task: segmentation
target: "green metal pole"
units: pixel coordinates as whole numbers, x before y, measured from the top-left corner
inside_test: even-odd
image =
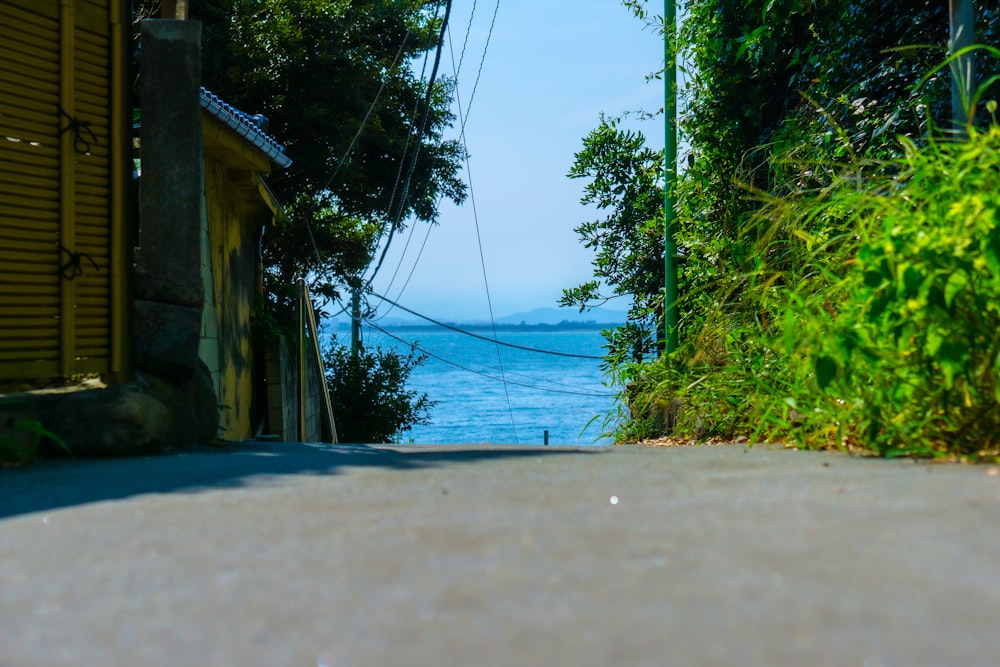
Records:
[[[975,117],[975,110],[969,107],[975,79],[975,63],[974,54],[968,53],[957,58],[951,63],[952,81],[952,107],[953,123],[959,140],[968,140],[968,129]],[[949,55],[953,55],[957,52],[975,43],[975,12],[972,0],[950,0],[949,5],[950,26]]]
[[[665,172],[664,195],[665,235],[664,242],[665,280],[664,308],[665,342],[665,353],[670,354],[678,348],[678,321],[677,300],[678,296],[676,258],[677,252],[674,236],[675,218],[675,187],[677,175],[677,148],[676,41],[676,0],[665,0],[664,25],[665,65],[664,76],[665,98],[664,111],[665,125],[664,168]]]
[[[361,331],[360,287],[354,287],[352,294],[351,323],[351,353],[356,356],[362,348]]]

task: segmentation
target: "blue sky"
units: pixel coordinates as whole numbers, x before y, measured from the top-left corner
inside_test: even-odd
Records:
[[[501,0],[494,30],[466,126],[472,188],[493,312],[498,317],[535,308],[555,306],[563,288],[575,286],[592,277],[592,252],[582,247],[573,228],[599,214],[580,205],[583,183],[565,177],[585,135],[599,123],[601,111],[613,116],[634,109],[656,110],[662,106],[662,83],[645,81],[645,76],[663,65],[662,39],[615,0]],[[422,223],[394,239],[386,260],[372,288],[414,310],[436,318],[465,320],[489,318],[489,309],[471,198],[461,207],[443,204],[439,224],[428,232]],[[464,106],[468,105],[495,6],[494,0],[478,0],[457,90]],[[453,76],[451,49],[458,60],[474,0],[454,0],[450,25],[451,45],[446,45],[440,71]],[[646,134],[649,145],[658,149],[663,145],[662,118],[630,125]],[[624,310],[628,304],[612,302],[609,307]]]

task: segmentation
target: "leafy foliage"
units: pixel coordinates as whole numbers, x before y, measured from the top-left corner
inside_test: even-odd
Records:
[[[806,191],[766,201],[752,222],[760,231],[755,247],[764,260],[741,296],[747,311],[757,313],[755,320],[725,315],[707,322],[698,342],[686,350],[692,356],[664,359],[643,368],[642,398],[635,403],[641,414],[652,415],[667,395],[677,402],[676,431],[691,437],[747,437],[794,441],[805,446],[837,446],[889,456],[996,456],[1000,451],[1000,255],[999,198],[991,184],[1000,169],[1000,126],[973,132],[966,144],[930,139],[924,148],[902,139],[904,154],[868,178],[844,165],[841,178],[822,190]]]
[[[272,172],[269,183],[288,208],[285,223],[269,236],[265,245],[269,290],[278,296],[278,305],[286,304],[293,278],[308,275],[313,293],[339,299],[344,285],[357,283],[381,235],[402,228],[408,218],[433,223],[439,199],[464,200],[465,188],[458,173],[463,152],[456,141],[443,139],[443,132],[452,122],[449,82],[438,79],[432,90],[414,65],[435,48],[441,27],[440,3],[430,0],[207,0],[192,6],[192,16],[204,23],[203,83],[239,108],[270,117],[270,132],[284,143],[293,163],[289,169]],[[360,127],[364,126],[352,151],[347,152]]]
[[[689,65],[689,85],[682,93],[687,104],[680,126],[690,145],[690,164],[679,186],[679,248],[688,259],[681,275],[681,294],[692,295],[696,302],[682,312],[681,328],[699,328],[700,314],[718,306],[719,295],[736,298],[744,285],[742,276],[753,271],[756,262],[745,227],[760,201],[747,195],[746,189],[777,194],[828,184],[832,175],[821,166],[849,156],[889,157],[897,153],[896,134],[917,139],[925,134],[928,115],[943,123],[948,106],[947,80],[934,79],[919,91],[940,103],[916,108],[922,103],[912,86],[942,58],[940,50],[888,50],[918,44],[941,44],[948,33],[947,11],[940,3],[914,2],[887,4],[840,0],[818,3],[803,0],[697,1],[688,3],[688,13],[681,31],[681,56]]]
[[[806,445],[859,448],[883,455],[997,455],[997,406],[996,276],[993,270],[995,202],[990,191],[998,146],[994,117],[997,78],[980,74],[976,126],[967,145],[940,139],[951,134],[948,68],[942,66],[948,32],[947,7],[934,2],[866,3],[849,0],[696,0],[688,3],[679,49],[689,69],[682,129],[691,151],[680,183],[677,239],[682,260],[681,350],[651,363],[621,363],[613,370],[629,410],[617,437],[631,440],[671,431],[680,436],[790,440]],[[977,2],[977,39],[994,42],[1000,29],[1000,13],[991,3]],[[641,18],[651,19],[645,2],[625,2]]]
[[[827,291],[845,295],[845,300],[834,308],[820,307],[815,298],[804,299],[797,311],[802,326],[791,339],[797,349],[809,349],[818,387],[824,392],[819,411],[833,417],[843,443],[860,443],[885,455],[1000,452],[1000,198],[993,184],[1000,169],[1000,127],[994,126],[983,132],[974,132],[967,144],[932,141],[921,149],[905,141],[906,155],[897,165],[899,175],[867,184],[863,189],[841,187],[823,206],[846,206],[853,212],[849,221],[859,237],[855,259],[846,274]]]
[[[335,343],[323,355],[327,381],[340,441],[352,443],[390,443],[398,434],[415,426],[428,423],[430,410],[434,404],[426,395],[405,388],[411,371],[426,359],[414,354],[404,355],[392,350],[377,349],[373,351],[362,349],[353,350]]]
[[[643,134],[620,129],[614,119],[602,118],[601,124],[584,139],[584,148],[577,153],[568,177],[588,180],[580,203],[608,212],[604,218],[582,224],[575,229],[584,245],[595,250],[594,280],[564,291],[560,304],[566,306],[577,306],[581,310],[602,305],[612,298],[624,296],[633,297],[626,326],[617,330],[609,338],[611,358],[640,360],[653,349],[653,339],[662,322],[663,298],[659,290],[664,280],[664,261],[663,194],[658,182],[662,177],[662,153],[646,148]],[[610,294],[601,293],[602,281],[612,290]]]
[[[11,419],[6,428],[0,431],[0,467],[25,465],[33,461],[39,454],[42,448],[43,441],[51,442],[66,455],[72,456],[73,452],[63,438],[48,429],[39,421],[35,419],[21,419],[15,422]]]

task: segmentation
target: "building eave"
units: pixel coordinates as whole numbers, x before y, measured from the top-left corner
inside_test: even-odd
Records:
[[[200,91],[201,108],[224,124],[266,156],[279,168],[286,168],[292,164],[292,160],[284,153],[284,146],[278,143],[258,126],[253,117],[222,101],[219,97],[202,87]]]

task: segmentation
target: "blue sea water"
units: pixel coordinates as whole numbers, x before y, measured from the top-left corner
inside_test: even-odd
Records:
[[[400,442],[420,444],[543,444],[546,430],[551,445],[577,445],[608,444],[611,440],[605,435],[605,416],[615,408],[614,390],[606,386],[600,360],[551,355],[502,346],[442,328],[390,330],[386,333],[366,327],[363,333],[366,348],[380,347],[409,352],[413,344],[429,355],[425,363],[413,370],[407,387],[428,395],[436,404],[430,412],[431,423],[401,434]],[[502,341],[529,348],[579,355],[602,356],[604,339],[598,330],[537,331],[501,331],[496,336]],[[492,332],[476,331],[478,335],[492,337]]]

